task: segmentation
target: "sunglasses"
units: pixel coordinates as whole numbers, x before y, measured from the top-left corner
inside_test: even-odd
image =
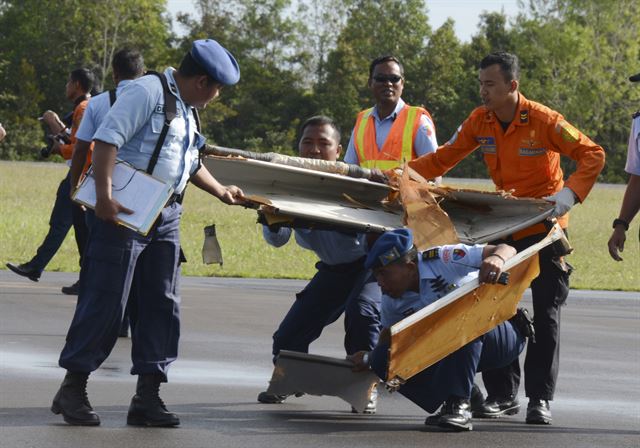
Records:
[[[403,77],[396,75],[385,76],[381,75],[378,75],[373,77],[374,81],[378,82],[379,83],[384,83],[389,82],[393,84],[395,84],[401,81]]]

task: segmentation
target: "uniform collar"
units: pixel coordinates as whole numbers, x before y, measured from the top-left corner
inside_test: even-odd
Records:
[[[123,88],[127,85],[133,82],[135,80],[131,79],[124,79],[119,82],[116,87],[117,89],[122,88]]]
[[[175,96],[182,102],[184,102],[183,101],[180,95],[174,76],[175,69],[173,67],[169,67],[165,70],[164,74],[166,75],[169,88],[170,92]]]
[[[84,101],[89,99],[91,95],[89,94],[85,94],[81,95],[74,100],[74,107],[78,106],[78,105]]]
[[[530,101],[526,99],[522,93],[518,92],[519,97],[518,100],[518,106],[512,123],[518,126],[528,126],[530,119]],[[490,110],[485,107],[486,112],[485,117],[485,122],[492,123],[498,121],[493,111]]]
[[[404,107],[405,106],[405,102],[400,98],[393,112],[388,116],[381,120],[378,114],[378,111],[377,106],[374,106],[372,114],[377,121],[382,121],[390,119],[394,122],[397,117],[397,116]]]

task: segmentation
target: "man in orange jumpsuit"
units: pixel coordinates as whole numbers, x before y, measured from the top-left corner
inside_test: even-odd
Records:
[[[480,150],[497,189],[511,191],[515,197],[543,198],[555,204],[553,214],[565,230],[568,224],[568,211],[577,202],[582,202],[590,191],[604,165],[604,150],[567,122],[562,115],[541,104],[526,99],[519,91],[519,66],[517,56],[507,53],[493,53],[481,60],[479,76],[481,97],[484,105],[476,108],[462,124],[452,138],[435,152],[409,162],[409,166],[427,178],[434,178],[444,174],[473,151]],[[559,345],[560,307],[568,297],[570,268],[561,257],[554,255],[549,249],[540,252],[540,274],[531,284],[534,311],[535,343],[529,342],[525,364],[525,391],[529,399],[526,422],[533,424],[550,424],[552,420],[549,403],[553,398],[559,366]],[[520,379],[520,365],[516,360],[510,366],[484,373],[483,378],[488,394],[483,407],[474,412],[474,416],[492,418],[519,413],[517,395]],[[538,224],[507,237],[504,241],[520,251],[543,238],[547,233],[543,224]],[[565,182],[560,164],[560,154],[564,154],[577,162],[577,169]]]

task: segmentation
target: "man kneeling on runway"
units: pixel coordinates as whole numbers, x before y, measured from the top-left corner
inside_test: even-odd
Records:
[[[515,255],[515,249],[507,245],[446,245],[419,252],[413,244],[413,236],[410,229],[396,229],[380,236],[368,253],[365,266],[372,269],[383,294],[382,299],[381,320],[384,328],[377,346],[370,352],[361,351],[347,357],[355,363],[354,370],[373,369],[381,379],[386,380],[390,340],[389,328],[394,324],[439,299],[457,287],[478,277],[481,283],[495,283],[500,276],[505,261]],[[440,411],[426,419],[425,424],[458,431],[472,430],[470,400],[475,372],[507,365],[518,357],[524,347],[525,339],[530,333],[530,323],[524,310],[519,310],[515,317],[501,324],[410,379],[399,388],[399,392],[429,413],[433,413],[442,405]]]

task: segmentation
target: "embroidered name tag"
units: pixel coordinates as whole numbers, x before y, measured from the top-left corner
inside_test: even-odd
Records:
[[[546,149],[544,148],[519,148],[519,155],[522,156],[537,156],[542,155],[546,153]]]

